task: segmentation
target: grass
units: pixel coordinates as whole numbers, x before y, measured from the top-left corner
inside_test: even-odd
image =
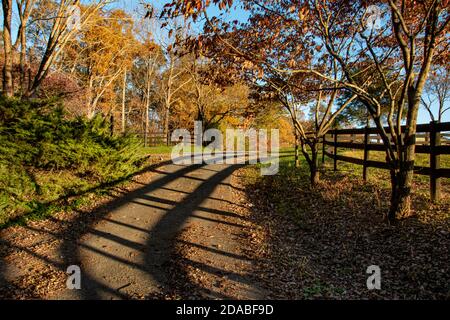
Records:
[[[163,154],[171,154],[172,150],[174,146],[170,145],[171,146],[164,145],[160,145],[158,146],[144,147],[142,150],[144,153],[149,155],[153,155],[158,154],[156,155]],[[206,148],[194,147],[190,150],[192,150],[192,152],[197,152],[202,150],[206,150]]]
[[[161,145],[159,146],[143,147],[142,151],[147,154],[151,155],[160,154],[170,154],[172,150],[173,146]]]
[[[308,169],[306,161],[300,153],[300,167],[298,170],[294,170],[294,149],[292,148],[284,148],[280,150],[280,170],[293,170],[298,172],[295,174],[300,174],[301,171],[303,175],[308,175]],[[386,188],[390,188],[390,179],[388,170],[373,168],[368,168],[368,181],[374,183],[378,184]],[[350,176],[358,179],[362,178],[363,167],[358,165],[342,161],[338,161],[338,171],[343,172]],[[425,175],[414,174],[414,180],[418,187],[416,192],[423,193],[429,193],[429,185],[430,181],[429,176]],[[362,150],[354,150],[339,148],[338,154],[363,160],[364,154]],[[429,167],[429,155],[425,154],[416,154],[416,158],[415,165]],[[370,151],[369,156],[369,160],[385,162],[385,153],[380,151]],[[441,168],[450,168],[450,155],[440,155],[440,164]],[[333,170],[333,160],[325,155],[325,162],[322,166],[322,170],[330,171]],[[450,193],[450,179],[446,178],[440,178],[443,192]],[[320,163],[322,158],[322,153],[320,149],[319,155]]]
[[[416,154],[415,165],[427,167],[430,165],[430,158],[428,154]],[[369,160],[379,161],[384,162],[386,157],[385,152],[379,151],[369,151]],[[363,150],[351,150],[345,149],[340,151],[344,155],[346,155],[361,159],[363,159],[364,155]],[[440,161],[441,167],[450,168],[450,155],[440,155]]]
[[[147,161],[133,171],[113,181],[104,181],[87,177],[80,177],[73,172],[68,171],[50,172],[44,171],[36,172],[36,184],[39,188],[39,192],[32,190],[22,190],[21,198],[12,209],[8,211],[0,212],[0,230],[15,225],[26,225],[28,221],[34,221],[47,218],[58,212],[75,210],[80,207],[95,202],[97,198],[107,193],[113,188],[127,183],[132,176],[142,170],[143,166],[150,163]],[[5,202],[9,200],[5,198]]]
[[[390,187],[389,172],[390,171],[376,168],[368,168],[368,180],[381,184],[386,187]],[[357,165],[340,161],[338,161],[338,170],[343,171],[362,176],[362,166]],[[414,174],[414,180],[418,187],[417,192],[428,192],[428,184],[430,183],[430,179],[428,175]],[[363,159],[364,155],[362,150],[340,149],[342,150],[338,150],[339,154],[355,158]],[[430,164],[429,159],[429,155],[423,154],[416,154],[415,166],[429,167]],[[369,154],[369,160],[385,162],[385,153],[380,151],[371,151]],[[440,155],[440,164],[441,168],[450,168],[450,155]],[[441,178],[441,184],[448,192],[450,189],[450,179],[445,178]],[[326,167],[330,169],[332,166],[332,159],[327,157]]]

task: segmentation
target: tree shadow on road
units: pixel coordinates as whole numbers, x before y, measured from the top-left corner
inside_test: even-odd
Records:
[[[80,250],[90,251],[115,262],[143,272],[157,283],[158,290],[149,289],[145,296],[139,296],[139,298],[168,298],[172,297],[197,298],[208,296],[225,299],[230,297],[200,287],[191,281],[184,270],[175,261],[177,257],[177,235],[182,231],[187,220],[193,217],[195,211],[204,211],[218,216],[214,219],[196,216],[201,219],[209,219],[217,223],[229,223],[220,218],[233,216],[233,212],[228,212],[203,206],[204,201],[209,198],[216,199],[211,196],[215,188],[226,183],[223,182],[241,165],[229,165],[217,170],[206,169],[210,171],[210,176],[206,179],[195,178],[198,184],[193,192],[178,191],[184,196],[180,201],[168,201],[149,194],[156,190],[178,192],[167,185],[198,170],[203,169],[205,165],[176,166],[176,171],[168,172],[162,168],[168,163],[148,167],[146,171],[158,174],[159,178],[132,191],[127,192],[122,190],[110,201],[90,211],[84,212],[80,211],[74,221],[62,221],[55,217],[50,217],[49,221],[60,225],[59,231],[50,231],[43,227],[24,226],[26,229],[36,234],[42,234],[59,241],[58,253],[59,259],[53,259],[30,248],[23,247],[10,243],[3,243],[2,247],[22,252],[60,271],[60,275],[64,275],[68,265],[82,265],[82,289],[71,292],[69,296],[56,294],[53,298],[103,299],[107,296],[120,299],[135,298],[119,288],[106,284],[84,270]],[[161,219],[149,230],[132,224],[116,220],[108,214],[132,202],[134,205],[150,207],[148,203],[141,203],[142,199],[162,204],[157,209],[165,211]],[[141,252],[144,259],[139,263],[130,261],[105,250],[95,249],[82,241],[89,236],[95,236]],[[95,227],[102,222],[116,224],[148,235],[145,244],[135,242],[119,234],[113,234],[99,230]],[[1,262],[0,267],[0,285],[5,289],[0,291],[0,295],[7,298],[15,296],[4,291],[13,288],[13,284],[6,280],[6,262]],[[206,272],[219,274],[225,273],[236,281],[247,282],[241,275],[218,270],[211,266],[192,261],[196,268],[202,269]],[[215,249],[215,254],[232,255],[231,253]],[[234,227],[244,227],[236,223]],[[182,282],[182,288],[176,286]]]

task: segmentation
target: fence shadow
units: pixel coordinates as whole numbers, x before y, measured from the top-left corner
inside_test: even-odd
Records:
[[[163,169],[169,162],[165,162],[149,167],[139,173],[150,172],[157,174],[159,178],[132,191],[120,190],[112,200],[96,208],[91,212],[79,212],[75,221],[60,221],[54,217],[49,217],[50,221],[61,224],[61,228],[56,232],[30,226],[24,227],[33,232],[45,234],[55,239],[62,240],[58,255],[62,258],[61,261],[54,260],[29,248],[19,247],[9,243],[2,243],[4,247],[22,251],[41,261],[46,264],[65,272],[68,266],[82,264],[81,250],[93,252],[117,263],[137,270],[154,281],[159,288],[159,292],[149,292],[146,298],[160,298],[164,296],[181,292],[175,286],[172,276],[175,271],[178,280],[185,283],[184,288],[188,286],[192,292],[196,292],[200,296],[205,292],[203,288],[191,283],[185,271],[172,264],[178,253],[175,249],[177,245],[177,236],[188,219],[194,216],[194,211],[205,211],[219,218],[196,217],[220,223],[228,223],[218,217],[234,217],[233,213],[205,207],[201,204],[207,199],[222,200],[211,196],[216,187],[229,184],[223,182],[241,165],[228,165],[219,170],[213,170],[206,168],[203,164],[186,166],[172,165],[176,170],[169,172]],[[148,201],[156,205],[157,209],[165,211],[162,217],[151,229],[145,229],[138,226],[122,222],[110,217],[109,213],[131,203],[152,210],[152,205]],[[105,294],[115,298],[127,299],[136,297],[122,293],[120,289],[104,283],[88,272],[82,271],[82,290],[76,290],[76,296],[71,293],[66,297],[63,292],[62,298],[95,299],[103,299]],[[204,168],[209,171],[210,176],[205,179],[195,177],[197,186],[192,192],[179,191],[184,197],[179,201],[171,201],[152,195],[153,191],[173,192],[174,188],[170,184],[191,174]],[[143,253],[143,259],[141,263],[135,263],[106,250],[100,250],[84,243],[83,239],[90,236],[104,239]],[[124,228],[128,228],[147,235],[147,240],[145,244],[139,243],[120,234],[104,232],[95,227],[101,222],[112,223]],[[207,272],[220,273],[224,270],[216,270],[211,266],[203,265],[193,261],[183,261]],[[0,285],[7,289],[9,284],[5,277],[4,263],[0,263]],[[229,277],[245,283],[246,279],[228,272]],[[221,299],[230,298],[219,293],[207,292],[211,295]],[[226,252],[218,253],[226,256],[232,254]],[[238,224],[234,224],[235,227],[243,227]],[[0,293],[7,297],[8,293]]]

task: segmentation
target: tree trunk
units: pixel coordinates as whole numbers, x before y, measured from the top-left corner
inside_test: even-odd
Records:
[[[126,125],[126,116],[125,112],[126,106],[125,99],[126,101],[126,85],[127,75],[127,71],[125,68],[124,73],[122,91],[122,133],[125,133]]]
[[[169,123],[170,109],[169,105],[166,105],[165,108],[165,119],[164,128],[164,132],[166,139],[166,145],[169,145],[170,138],[169,135]]]
[[[389,220],[392,221],[405,218],[411,216],[411,191],[413,174],[413,170],[400,170],[396,172],[392,170],[391,173],[391,202],[388,217]]]
[[[32,97],[37,91],[40,86],[47,75],[49,71],[50,66],[51,66],[53,50],[49,48],[50,44],[48,44],[41,61],[37,72],[33,78],[29,87],[29,88],[25,94],[26,97]]]
[[[296,130],[294,134],[295,144],[295,150],[294,148],[295,156],[295,167],[299,168],[299,149],[298,140],[298,136],[296,132]]]
[[[148,61],[147,69],[146,82],[146,88],[145,109],[145,126],[144,141],[144,145],[147,146],[148,142],[149,121],[149,111],[150,105],[151,85],[151,76],[153,71],[154,70],[150,68],[150,62]]]
[[[420,80],[417,88],[410,88],[408,91],[408,108],[406,124],[406,128],[404,134],[403,142],[399,152],[397,152],[397,158],[398,167],[395,163],[391,171],[391,185],[392,189],[390,210],[388,214],[388,218],[391,222],[396,219],[402,219],[412,216],[411,205],[411,196],[414,171],[417,124],[417,120],[420,98],[426,76]],[[399,140],[403,139],[400,135]]]
[[[11,29],[12,7],[12,0],[2,0],[3,16],[3,36],[4,56],[3,75],[3,92],[6,96],[11,97],[14,95],[13,82],[13,71],[12,73],[13,65],[13,54],[12,50]]]
[[[311,153],[312,151],[311,158],[311,162],[309,166],[310,168],[310,182],[312,187],[315,187],[320,181],[320,174],[318,168],[318,159],[319,161],[317,144],[315,143],[314,143],[311,148]]]
[[[27,42],[27,24],[35,3],[35,0],[22,0],[16,2],[18,8],[18,12],[20,23],[19,28],[17,33],[17,37],[16,41],[13,46],[13,52],[17,52],[20,45],[19,58],[20,76],[20,80],[19,84],[21,96],[25,95],[28,91],[29,85],[29,81],[26,80],[27,75],[26,64]]]
[[[317,167],[317,166],[312,165],[310,169],[310,182],[312,187],[318,186],[317,185],[320,181],[320,174]]]
[[[25,61],[26,57],[26,35],[25,31],[23,32],[22,32],[20,36],[21,37],[20,44],[21,42],[20,59],[20,80],[21,94],[28,91],[26,79]]]
[[[148,144],[148,140],[149,122],[149,107],[147,104],[145,111],[145,123],[144,142],[144,146],[147,146]]]
[[[416,126],[414,121],[412,124],[405,129],[403,145],[404,144],[403,150],[398,155],[398,166],[394,165],[392,170],[391,168],[391,206],[388,214],[388,218],[391,222],[396,219],[401,219],[410,217],[412,213],[411,208],[411,195],[414,172],[415,154],[415,144]]]

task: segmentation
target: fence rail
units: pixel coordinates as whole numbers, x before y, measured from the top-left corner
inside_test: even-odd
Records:
[[[325,156],[332,158],[334,170],[337,170],[338,161],[347,162],[363,166],[363,179],[367,180],[367,169],[370,167],[382,169],[389,169],[388,163],[380,161],[369,160],[369,151],[386,151],[386,146],[381,143],[381,139],[378,133],[378,128],[367,128],[330,130],[323,138],[322,145],[322,162],[325,162]],[[416,145],[416,153],[430,155],[430,167],[414,166],[415,173],[422,175],[426,175],[430,177],[430,192],[431,198],[434,202],[439,199],[441,194],[440,178],[450,178],[450,168],[440,168],[440,155],[446,155],[450,154],[450,133],[444,133],[450,131],[450,122],[441,123],[431,122],[429,124],[421,124],[417,126]],[[337,154],[338,148],[356,149],[364,151],[363,159],[346,156]],[[332,152],[326,150],[326,146],[333,147]],[[385,128],[389,136],[390,134],[390,128]],[[405,131],[404,125],[401,133]],[[331,141],[327,138],[331,136]]]
[[[144,143],[145,146],[147,146],[151,147],[165,145],[170,146],[175,145],[181,141],[175,141],[167,140],[167,137],[165,133],[161,131],[156,131],[158,132],[149,132],[146,138],[145,134],[141,132],[135,133]],[[190,141],[189,142],[189,143],[194,144],[194,137],[192,136]],[[169,137],[170,138],[171,137],[171,133],[170,132]]]
[[[133,132],[136,136],[140,138],[145,145],[146,146],[151,146],[149,147],[156,146],[165,145],[167,144],[167,140],[166,135],[162,132],[149,132],[146,137],[144,133],[140,132]]]

